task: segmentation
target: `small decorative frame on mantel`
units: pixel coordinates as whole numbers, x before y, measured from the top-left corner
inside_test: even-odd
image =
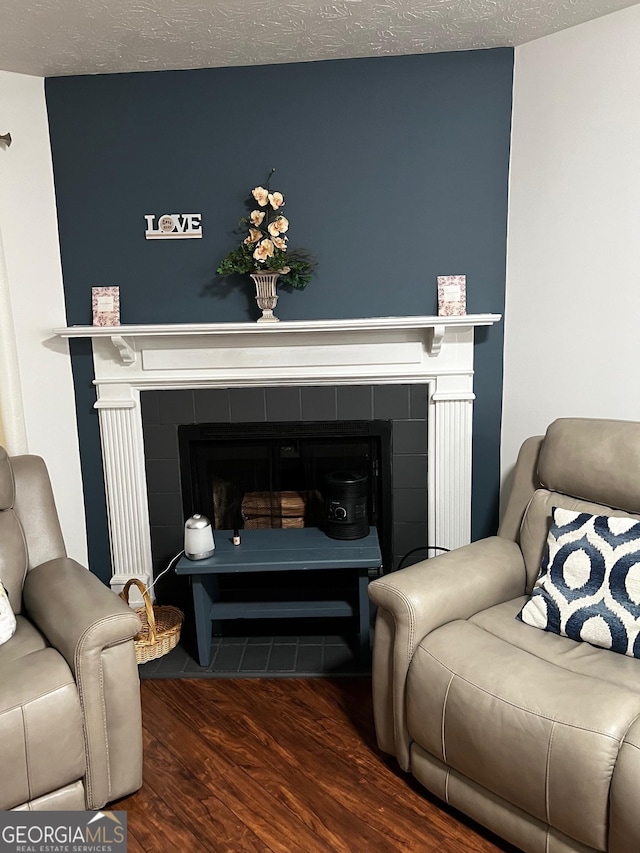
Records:
[[[438,316],[462,316],[466,315],[466,275],[442,275],[437,277],[438,285]]]
[[[92,305],[93,325],[96,327],[120,327],[120,298],[118,286],[92,287]]]

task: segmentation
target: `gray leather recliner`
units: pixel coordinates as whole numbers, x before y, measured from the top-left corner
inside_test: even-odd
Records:
[[[528,853],[581,852],[636,853],[640,848],[640,660],[535,628],[516,619],[539,573],[553,506],[594,514],[638,517],[640,510],[640,423],[587,419],[560,419],[550,426],[545,437],[527,439],[519,455],[510,496],[499,534],[378,579],[370,585],[370,596],[377,605],[373,669],[374,710],[378,744],[433,793]]]
[[[141,629],[138,616],[84,567],[67,558],[45,462],[37,456],[10,457],[0,447],[0,575],[18,622],[16,632],[0,649],[0,809],[57,810],[97,809],[140,788],[142,777],[142,737],[139,680],[132,637]]]

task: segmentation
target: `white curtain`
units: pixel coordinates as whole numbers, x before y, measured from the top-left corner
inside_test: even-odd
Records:
[[[2,237],[2,211],[0,211],[0,431],[1,443],[11,455],[26,453],[28,449],[14,325],[10,291]],[[0,172],[9,165],[4,161],[9,152],[0,145]]]

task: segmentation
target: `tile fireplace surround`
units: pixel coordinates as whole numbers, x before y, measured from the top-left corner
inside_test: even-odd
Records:
[[[474,328],[492,325],[502,317],[493,313],[458,317],[395,317],[345,320],[290,321],[268,324],[240,323],[144,325],[109,327],[78,326],[53,330],[62,337],[91,337],[97,395],[112,561],[111,587],[118,592],[132,576],[147,584],[151,582],[152,560],[140,395],[142,390],[323,385],[401,384],[414,383],[428,385],[428,526],[432,541],[450,549],[469,543],[471,526],[471,466]]]

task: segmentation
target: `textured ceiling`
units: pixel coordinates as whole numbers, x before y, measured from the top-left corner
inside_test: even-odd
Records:
[[[0,70],[47,76],[264,64],[357,57],[409,54],[517,45],[638,3],[627,0],[333,0],[293,0],[89,0],[2,0],[0,8]]]

